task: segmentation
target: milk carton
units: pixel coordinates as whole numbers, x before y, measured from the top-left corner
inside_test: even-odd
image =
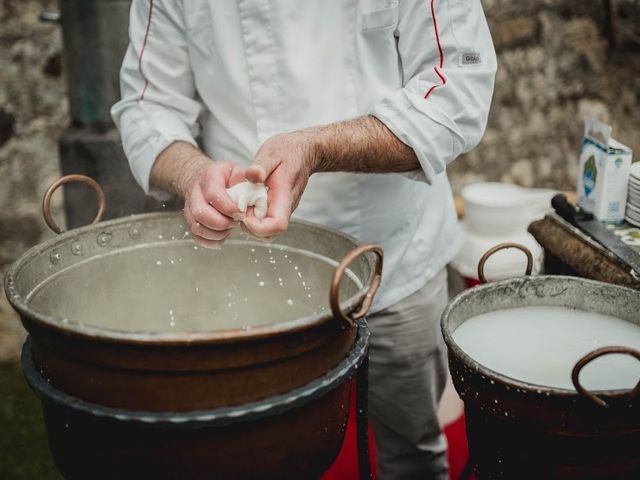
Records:
[[[627,192],[627,187],[632,156],[631,149],[611,138],[611,127],[605,124],[589,118],[585,123],[585,135],[582,142],[579,160],[580,164],[577,192],[577,203],[583,210],[593,213],[598,220],[605,222],[618,223],[624,221]]]

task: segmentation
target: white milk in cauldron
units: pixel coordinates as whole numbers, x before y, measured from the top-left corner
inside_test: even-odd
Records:
[[[530,306],[495,311],[472,317],[460,325],[453,333],[453,338],[465,353],[482,365],[496,372],[520,381],[550,387],[573,390],[570,373],[578,359],[595,349],[605,346],[625,346],[640,350],[640,325],[617,318],[596,313],[551,306]],[[621,389],[633,388],[640,378],[640,362],[634,358],[621,354],[610,354],[594,360],[583,369],[580,376],[581,384],[591,390]]]

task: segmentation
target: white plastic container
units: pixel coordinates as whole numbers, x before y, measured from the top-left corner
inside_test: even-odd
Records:
[[[511,184],[494,182],[487,182],[469,185],[463,188],[461,195],[465,204],[465,213],[461,223],[464,236],[463,246],[450,265],[463,276],[468,287],[478,283],[477,270],[479,259],[491,248],[500,243],[509,242],[522,244],[532,252],[534,263],[533,273],[539,273],[542,268],[543,249],[527,231],[528,224],[543,216],[545,212],[550,209],[550,200],[556,191],[543,189],[528,189]],[[521,251],[513,249],[499,251],[490,257],[485,267],[485,273],[488,280],[496,280],[523,275],[526,268],[526,257]]]

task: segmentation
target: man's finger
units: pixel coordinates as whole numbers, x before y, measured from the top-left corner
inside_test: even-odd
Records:
[[[227,180],[233,175],[233,168],[230,166],[228,171],[220,172],[216,175],[210,175],[202,188],[202,195],[206,203],[212,206],[214,209],[230,218],[234,218],[239,220],[243,218],[244,214],[228,195],[226,190],[227,186]]]
[[[207,239],[193,235],[192,234],[192,238],[196,244],[203,247],[217,250],[221,249],[224,243],[224,241],[207,240]]]
[[[288,200],[286,203],[274,201],[269,206],[269,210],[266,217],[262,219],[252,216],[245,218],[243,224],[252,236],[267,238],[273,237],[287,230],[289,223],[289,213]]]
[[[259,151],[253,164],[249,167],[247,169],[245,173],[247,180],[253,183],[264,183],[271,174],[281,163],[281,159],[274,155],[263,153]]]
[[[267,243],[272,241],[274,237],[263,237],[254,235],[246,226],[243,222],[240,225],[242,230],[248,235],[252,238],[259,241]]]
[[[191,230],[192,234],[207,240],[220,241],[225,239],[232,233],[232,229],[218,231],[210,229],[196,222],[196,223],[192,225]]]
[[[243,168],[237,165],[234,165],[231,171],[227,180],[227,186],[228,188],[232,187],[237,184],[247,180],[246,177],[246,168]]]
[[[196,194],[196,196],[193,201],[189,204],[185,215],[189,224],[190,228],[192,228],[196,222],[211,230],[222,231],[230,229],[237,224],[237,221],[221,213],[214,207],[206,202],[204,198]]]

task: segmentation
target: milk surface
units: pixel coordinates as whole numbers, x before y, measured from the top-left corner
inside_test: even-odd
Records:
[[[604,346],[625,346],[640,350],[640,325],[613,317],[595,313],[550,306],[532,306],[501,310],[479,315],[468,319],[453,332],[454,341],[470,356],[485,367],[512,378],[537,385],[574,390],[571,380],[571,371],[577,360],[587,353]],[[580,377],[582,385],[589,390],[633,388],[640,378],[640,361],[628,355],[610,354],[594,360],[583,369]]]
[[[176,241],[167,249],[165,244],[152,244],[139,248],[119,250],[108,255],[91,258],[51,276],[34,290],[27,300],[32,308],[58,318],[64,323],[70,322],[121,331],[168,332],[207,332],[241,328],[245,330],[299,319],[307,316],[328,313],[329,289],[337,263],[333,260],[291,247],[277,247],[264,244],[228,241],[221,250],[200,248],[189,241]],[[341,286],[341,299],[347,299],[361,288],[360,280],[348,270]]]

